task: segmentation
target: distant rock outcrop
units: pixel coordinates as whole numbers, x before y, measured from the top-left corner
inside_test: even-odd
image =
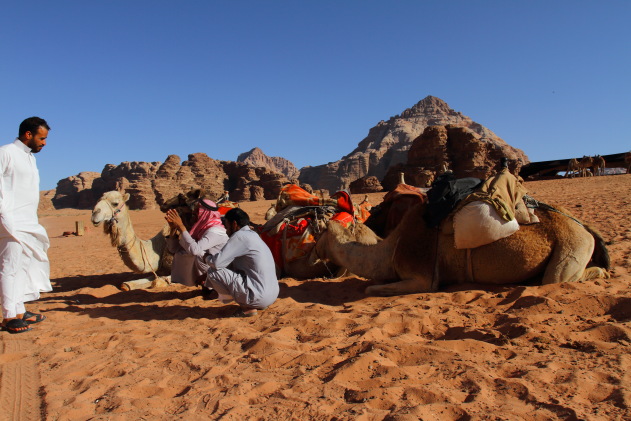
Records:
[[[350,183],[350,193],[352,194],[371,193],[380,192],[384,189],[381,184],[377,178],[373,176],[367,176],[356,180]]]
[[[391,167],[382,181],[385,190],[392,190],[399,182],[400,173],[404,173],[406,184],[422,187],[428,187],[433,181],[436,175],[448,169],[452,171],[457,178],[471,177],[486,179],[499,169],[499,164],[502,157],[507,158],[509,168],[513,174],[518,174],[522,166],[528,159],[522,151],[509,145],[497,136],[481,136],[470,128],[454,125],[438,125],[427,127],[421,136],[414,140],[408,154],[408,161]]]
[[[419,137],[427,127],[437,125],[444,126],[449,125],[463,127],[479,136],[478,140],[486,143],[500,142],[507,146],[505,142],[495,135],[492,131],[473,121],[468,117],[452,109],[442,100],[432,96],[428,96],[399,115],[392,117],[387,121],[381,121],[376,126],[369,130],[368,136],[360,142],[355,150],[338,161],[320,166],[302,168],[299,178],[300,182],[311,184],[316,189],[323,188],[333,191],[349,188],[351,182],[365,176],[374,176],[381,180],[384,188],[388,189],[384,179],[389,169],[399,164],[405,165],[408,161],[408,153],[413,141]],[[520,157],[524,160],[521,165],[529,161],[523,152],[519,151]],[[470,157],[453,154],[453,158],[468,160]]]
[[[248,152],[243,153],[238,156],[237,161],[247,164],[253,167],[263,167],[275,172],[280,173],[290,180],[298,179],[300,172],[294,165],[293,163],[286,159],[281,157],[270,157],[264,154],[262,150],[256,147]]]
[[[283,184],[290,181],[283,175],[263,167],[253,167],[245,163],[215,160],[202,153],[196,153],[188,155],[188,160],[181,163],[177,155],[169,155],[165,162],[124,162],[118,165],[107,164],[101,173],[83,173],[58,181],[55,197],[51,200],[55,208],[68,208],[91,209],[104,192],[123,189],[130,194],[130,199],[127,203],[130,209],[152,209],[157,208],[168,199],[193,187],[203,188],[209,192],[211,197],[219,198],[226,189],[230,194],[230,199],[234,201],[269,199],[276,199]]]

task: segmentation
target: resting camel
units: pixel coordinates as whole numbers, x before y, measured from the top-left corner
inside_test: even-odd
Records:
[[[330,264],[320,263],[314,265],[310,263],[307,257],[294,260],[286,259],[284,255],[282,273],[279,273],[279,277],[284,276],[300,279],[309,279],[330,276],[339,271],[338,267]],[[166,201],[160,208],[164,213],[169,209],[177,209],[183,219],[186,226],[192,215],[193,206],[198,200],[209,197],[208,192],[203,189],[195,188],[191,188],[188,192],[179,194]],[[357,223],[353,233],[353,239],[364,244],[373,244],[380,239],[369,229],[362,224]],[[273,203],[272,207],[277,206]]]
[[[606,165],[605,160],[602,156],[598,155],[596,155],[593,159],[593,174],[596,176],[604,176],[605,174],[605,169]]]
[[[367,288],[366,293],[375,295],[388,296],[435,291],[441,286],[469,282],[496,284],[518,283],[539,278],[545,284],[593,279],[599,277],[608,278],[609,256],[602,237],[590,227],[579,223],[568,216],[549,210],[539,212],[540,223],[522,226],[516,233],[487,245],[468,250],[454,248],[454,234],[444,234],[440,230],[427,227],[423,218],[426,204],[417,204],[407,212],[395,230],[383,240],[374,245],[361,245],[352,241],[342,226],[330,223],[311,254],[311,260],[325,259],[345,267],[356,275],[370,279],[378,283]],[[586,268],[591,259],[593,267]]]
[[[109,191],[104,194],[93,209],[91,220],[95,227],[103,224],[104,232],[110,236],[112,245],[116,247],[125,265],[134,272],[145,274],[152,273],[154,277],[124,283],[121,288],[126,290],[140,288],[163,286],[170,283],[172,256],[167,250],[165,237],[168,233],[168,223],[152,238],[148,240],[139,239],[136,235],[125,203],[129,199],[129,195],[118,191]]]
[[[580,175],[580,172],[581,168],[578,160],[574,158],[573,158],[569,160],[567,170],[565,176],[566,177],[574,178],[576,175]]]

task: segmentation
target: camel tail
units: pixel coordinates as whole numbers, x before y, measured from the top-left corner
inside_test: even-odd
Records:
[[[608,270],[610,269],[610,258],[607,247],[606,248],[606,243],[601,234],[596,229],[592,227],[587,224],[583,224],[586,230],[594,237],[595,243],[594,251],[591,258],[590,262],[590,266],[596,266]]]
[[[542,202],[538,202],[539,207],[548,210],[559,213],[573,220],[586,229],[593,237],[595,241],[595,245],[589,265],[591,267],[597,267],[602,268],[608,271],[610,268],[610,258],[606,244],[606,243],[599,231],[588,224],[578,220],[566,209],[561,207],[555,208]]]

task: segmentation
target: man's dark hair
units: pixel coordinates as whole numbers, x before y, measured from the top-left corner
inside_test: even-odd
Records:
[[[243,227],[250,224],[250,220],[249,216],[246,212],[239,208],[231,208],[223,217],[228,221],[232,222],[236,222],[239,227]]]
[[[31,117],[26,119],[20,124],[18,136],[21,137],[27,132],[31,132],[34,135],[38,133],[39,127],[43,127],[48,130],[50,130],[50,127],[44,119],[37,117]]]

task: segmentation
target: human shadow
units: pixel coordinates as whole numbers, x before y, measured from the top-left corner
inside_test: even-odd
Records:
[[[73,304],[124,304],[136,302],[145,303],[157,302],[176,299],[185,300],[199,296],[201,292],[200,288],[192,287],[183,290],[177,290],[167,287],[146,290],[142,289],[127,291],[120,290],[113,294],[105,296],[97,296],[88,293],[78,292],[86,288],[101,288],[107,286],[113,286],[119,289],[122,282],[139,279],[139,274],[131,273],[118,273],[112,274],[64,277],[52,280],[54,293],[63,293],[65,296],[45,295],[38,300],[42,302],[51,301],[67,301]],[[72,295],[64,294],[75,291]]]
[[[129,321],[133,320],[144,321],[160,321],[194,319],[214,319],[230,317],[240,308],[236,305],[207,306],[207,307],[180,305],[170,305],[142,304],[118,305],[95,307],[83,307],[79,304],[72,304],[62,307],[49,309],[48,312],[60,311],[81,314],[94,319],[103,318],[122,321]]]

